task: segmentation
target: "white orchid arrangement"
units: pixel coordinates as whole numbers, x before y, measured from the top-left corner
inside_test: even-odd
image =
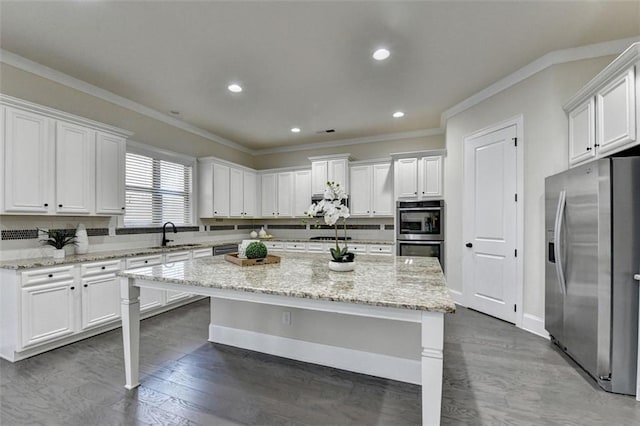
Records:
[[[339,183],[333,182],[328,182],[324,194],[323,199],[317,203],[313,203],[305,213],[309,218],[314,218],[319,214],[323,214],[325,223],[330,226],[334,226],[336,247],[331,249],[331,253],[334,261],[339,262],[352,262],[356,254],[348,252],[346,236],[346,220],[350,215],[348,207],[342,203],[347,200],[348,196],[344,187],[341,187]],[[344,247],[341,249],[338,242],[338,222],[341,217],[345,234]]]

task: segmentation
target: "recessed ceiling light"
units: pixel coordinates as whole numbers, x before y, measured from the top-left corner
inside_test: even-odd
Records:
[[[404,116],[405,114],[405,113],[401,111],[397,111],[393,113],[393,117],[396,118],[400,118]]]
[[[297,127],[294,127],[289,130],[294,133],[298,133],[302,130],[301,129]]]
[[[373,54],[373,58],[379,61],[387,59],[390,55],[390,51],[384,48],[381,48],[376,50]]]
[[[232,92],[237,93],[242,92],[243,88],[239,85],[234,83],[228,86],[228,90]]]

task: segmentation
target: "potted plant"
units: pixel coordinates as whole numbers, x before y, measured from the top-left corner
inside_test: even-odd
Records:
[[[348,251],[346,235],[346,220],[350,215],[348,207],[342,203],[348,198],[344,188],[338,183],[332,182],[328,182],[324,194],[323,199],[317,203],[313,203],[305,214],[312,218],[319,214],[323,215],[326,224],[335,228],[335,248],[331,249],[332,260],[329,261],[329,269],[336,271],[352,271],[355,267],[355,254]],[[345,235],[344,247],[340,247],[338,236],[338,222],[341,217]]]
[[[64,247],[70,245],[76,245],[76,236],[70,234],[65,230],[60,229],[48,230],[44,230],[38,229],[38,231],[43,233],[47,235],[47,239],[41,240],[42,245],[49,245],[54,247],[53,256],[54,259],[63,259],[65,255]]]

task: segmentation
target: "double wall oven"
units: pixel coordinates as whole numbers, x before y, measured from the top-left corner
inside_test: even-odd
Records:
[[[414,256],[437,257],[444,270],[444,200],[426,200],[424,201],[398,201],[396,216],[396,235],[397,255],[404,256]]]

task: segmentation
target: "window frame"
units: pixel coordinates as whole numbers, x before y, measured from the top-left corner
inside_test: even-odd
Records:
[[[197,158],[183,154],[160,148],[151,145],[129,140],[126,147],[126,153],[141,155],[153,158],[155,160],[162,160],[180,164],[191,168],[191,192],[190,196],[191,206],[190,224],[178,225],[179,226],[199,226],[197,213],[198,205],[197,197],[198,191],[198,181]],[[124,220],[125,215],[118,215],[118,227],[131,229],[140,228],[156,227],[157,225],[133,225],[126,226]],[[125,181],[126,179],[126,166],[125,168]]]

